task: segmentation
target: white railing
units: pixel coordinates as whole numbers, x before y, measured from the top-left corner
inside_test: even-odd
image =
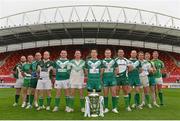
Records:
[[[0,18],[0,30],[6,28],[10,28],[19,26],[32,25],[48,23],[56,23],[75,22],[103,22],[124,23],[133,23],[146,25],[150,25],[163,27],[168,28],[180,29],[180,19],[175,17],[156,12],[126,7],[103,5],[75,5],[73,6],[63,6],[47,8],[29,11],[16,14]]]

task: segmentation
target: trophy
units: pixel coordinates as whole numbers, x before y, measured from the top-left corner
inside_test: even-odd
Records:
[[[103,96],[99,96],[99,94],[94,91],[96,90],[93,90],[93,92],[89,94],[89,95],[85,97],[86,101],[85,106],[85,112],[84,116],[87,117],[87,116],[90,117],[97,117],[99,116],[104,117],[103,110],[103,102],[104,104]]]

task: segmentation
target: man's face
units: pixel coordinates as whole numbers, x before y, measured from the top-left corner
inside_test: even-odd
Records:
[[[157,54],[159,53],[155,51],[154,53],[153,51],[153,59],[158,59],[159,54]]]
[[[81,52],[80,51],[76,51],[74,56],[76,57],[74,58],[81,58]]]
[[[41,53],[36,53],[35,56],[36,61],[37,60],[41,60],[42,56],[41,57]]]
[[[91,53],[91,57],[93,58],[97,58],[97,51],[96,50],[92,50]]]
[[[111,51],[110,50],[106,50],[105,53],[105,57],[107,58],[111,58]]]
[[[132,52],[131,50],[131,58],[136,58],[137,57],[137,53],[134,49]]]
[[[143,53],[139,53],[138,55],[138,59],[141,60],[145,59],[144,58],[144,54]]]
[[[35,58],[31,55],[29,55],[28,58],[28,62],[30,62],[31,63],[34,59]]]
[[[44,51],[43,58],[46,60],[50,58],[50,56],[49,52],[46,51],[45,53]]]
[[[146,60],[150,60],[150,56],[151,57],[149,53],[145,53],[145,58]]]
[[[124,51],[122,50],[118,50],[118,57],[124,57]]]
[[[61,51],[60,56],[62,58],[67,58],[67,51]]]
[[[25,56],[21,56],[20,60],[22,64],[23,63],[26,62],[26,57]]]

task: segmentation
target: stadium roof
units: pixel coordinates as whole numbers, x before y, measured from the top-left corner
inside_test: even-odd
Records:
[[[6,17],[0,18],[0,52],[12,51],[17,50],[29,48],[34,48],[38,47],[59,45],[78,44],[92,44],[106,44],[115,45],[132,46],[148,48],[164,50],[166,51],[179,52],[180,54],[180,19],[178,18],[155,12],[148,11],[134,8],[115,6],[93,5],[76,5],[74,6],[64,6],[48,8],[41,9],[20,13]]]

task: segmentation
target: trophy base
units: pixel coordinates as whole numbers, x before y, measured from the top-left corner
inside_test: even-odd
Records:
[[[92,114],[91,117],[98,117],[98,115],[96,114]]]

